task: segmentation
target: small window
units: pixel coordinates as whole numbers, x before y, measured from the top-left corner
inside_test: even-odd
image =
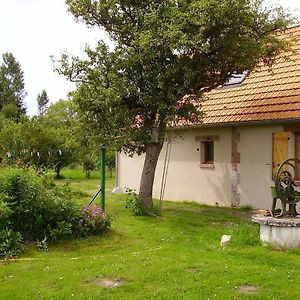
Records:
[[[214,161],[214,141],[204,141],[202,142],[201,157],[202,155],[201,164],[204,165],[213,165]]]
[[[229,87],[241,84],[246,78],[249,72],[247,70],[241,73],[235,72],[234,72],[229,79],[223,86],[224,87]]]

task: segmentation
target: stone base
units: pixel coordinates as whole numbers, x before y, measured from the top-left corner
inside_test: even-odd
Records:
[[[256,215],[252,215],[252,221],[260,224],[260,238],[263,243],[270,244],[276,247],[287,248],[296,248],[300,247],[300,217],[290,218],[275,218],[270,216]]]

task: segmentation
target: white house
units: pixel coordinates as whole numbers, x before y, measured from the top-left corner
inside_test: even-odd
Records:
[[[289,157],[300,157],[300,26],[288,30],[284,35],[294,37],[296,41],[293,47],[295,51],[279,56],[272,68],[265,66],[258,66],[250,75],[242,74],[224,86],[216,89],[206,95],[202,108],[205,115],[202,123],[173,128],[168,132],[178,137],[169,143],[165,143],[158,164],[154,186],[154,197],[158,198],[163,195],[164,199],[171,200],[189,200],[212,205],[236,206],[249,205],[258,208],[270,208],[272,199],[270,187],[274,185],[272,178],[279,163]],[[144,156],[136,156],[131,158],[121,153],[117,155],[119,163],[118,181],[119,187],[124,191],[125,187],[135,188],[138,192]]]

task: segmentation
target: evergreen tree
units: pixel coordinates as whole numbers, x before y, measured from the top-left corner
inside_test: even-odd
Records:
[[[42,90],[42,92],[37,96],[38,110],[39,115],[43,115],[46,112],[47,106],[49,102],[49,98],[47,94],[46,90]]]
[[[0,66],[0,111],[5,104],[15,104],[21,114],[25,114],[26,110],[24,103],[24,99],[26,95],[24,80],[24,74],[21,68],[20,64],[15,58],[12,53],[7,52],[2,55],[3,62]]]

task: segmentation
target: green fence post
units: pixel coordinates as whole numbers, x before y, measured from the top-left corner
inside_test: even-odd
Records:
[[[101,201],[101,207],[104,212],[105,210],[105,178],[106,160],[106,148],[107,148],[105,144],[101,144],[100,146],[101,158],[101,183],[100,181],[101,187],[101,195],[100,193]]]

